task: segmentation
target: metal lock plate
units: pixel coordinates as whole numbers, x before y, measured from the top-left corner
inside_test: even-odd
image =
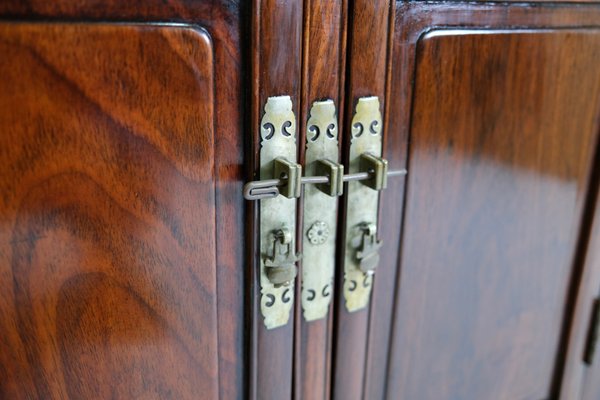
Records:
[[[296,164],[297,157],[296,144],[296,121],[292,109],[290,96],[268,97],[261,123],[260,180],[279,178],[281,174],[289,174],[288,187],[281,191],[283,195],[260,200],[260,276],[261,294],[260,307],[266,329],[272,329],[287,324],[293,307],[294,291],[294,278],[296,274],[296,259],[294,237],[296,230],[296,203],[295,194],[299,195],[300,166]]]
[[[337,213],[337,196],[343,189],[343,166],[337,163],[339,158],[338,143],[338,126],[335,106],[332,100],[313,102],[307,124],[305,162],[305,173],[307,177],[322,175],[330,177],[328,184],[314,185],[306,185],[304,195],[304,235],[302,271],[302,305],[304,318],[308,321],[324,318],[327,314],[333,294],[333,281],[335,262],[336,227]]]
[[[349,159],[349,173],[368,172],[373,173],[373,178],[363,182],[354,181],[348,182],[346,198],[347,204],[347,211],[344,244],[344,280],[343,291],[346,307],[350,313],[364,308],[368,303],[372,287],[374,271],[379,259],[378,252],[382,242],[376,240],[376,230],[378,213],[379,189],[386,187],[387,163],[380,158],[382,153],[382,120],[379,101],[377,97],[365,97],[358,100],[355,114],[352,120],[351,133],[351,141]]]

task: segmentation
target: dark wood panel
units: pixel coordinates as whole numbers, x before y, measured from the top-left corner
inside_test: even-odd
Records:
[[[579,233],[579,229],[598,126],[600,79],[596,69],[600,56],[600,35],[599,31],[516,32],[438,31],[427,34],[420,42],[417,57],[408,185],[401,259],[402,274],[396,316],[391,375],[388,384],[390,397],[423,398],[549,398]]]
[[[251,127],[249,131],[251,147],[248,174],[248,179],[255,179],[258,175],[258,154],[260,147],[260,122],[267,99],[272,96],[290,95],[293,105],[293,110],[298,120],[299,112],[301,78],[303,9],[301,0],[282,1],[276,0],[254,0],[252,18],[252,68]],[[254,399],[286,399],[292,397],[293,389],[294,333],[294,318],[292,314],[289,324],[268,331],[264,324],[259,305],[260,297],[260,284],[259,243],[257,243],[257,215],[259,207],[259,202],[248,202],[249,215],[248,234],[253,284],[252,301],[252,317],[250,379],[250,397]],[[293,300],[299,301],[299,297]]]
[[[4,23],[0,25],[1,76],[0,106],[2,188],[0,245],[2,280],[2,369],[6,375],[2,390],[4,398],[42,398],[63,397],[86,398],[154,396],[194,399],[199,391],[217,397],[219,372],[217,340],[214,145],[213,50],[207,33],[189,28],[101,25]]]
[[[313,102],[325,99],[332,99],[336,107],[338,119],[338,133],[343,131],[344,88],[346,45],[346,25],[347,3],[342,0],[306,0],[304,6],[302,79],[298,139],[301,163],[305,166],[304,157],[306,138],[306,125]],[[296,325],[294,391],[294,399],[327,399],[330,395],[333,306],[331,306],[327,318],[308,322],[302,317],[301,284],[296,286]],[[302,238],[304,219],[302,215],[303,206],[300,202],[299,211],[298,237]],[[302,259],[299,263],[299,277],[302,277]],[[301,252],[302,240],[298,240]]]
[[[248,15],[250,2],[237,3],[226,0],[205,1],[187,0],[174,0],[166,4],[161,0],[147,0],[142,2],[104,1],[86,0],[82,1],[64,0],[49,2],[9,0],[0,2],[0,18],[6,20],[78,21],[149,22],[153,23],[168,22],[187,23],[201,26],[209,32],[214,50],[215,88],[214,124],[218,133],[215,139],[214,171],[216,180],[215,204],[216,208],[217,260],[217,306],[219,318],[219,391],[222,398],[240,398],[245,392],[247,370],[244,329],[245,324],[246,288],[249,271],[244,268],[245,244],[243,240],[244,220],[243,200],[240,195],[242,189],[244,156],[242,129],[242,72],[248,64],[239,41],[249,37]]]
[[[531,6],[526,4],[508,5],[473,3],[465,4],[441,2],[435,3],[409,2],[411,3],[397,3],[392,59],[392,78],[390,96],[389,131],[394,133],[386,137],[387,143],[386,155],[390,159],[394,158],[406,163],[406,145],[408,141],[413,91],[413,76],[416,44],[421,35],[437,26],[504,28],[513,27],[526,28],[562,28],[597,25],[600,20],[600,7],[596,5],[560,6],[546,5]],[[397,398],[396,373],[399,348],[397,344],[396,335],[392,334],[387,394],[388,398]],[[571,315],[574,304],[568,304],[566,315]],[[557,364],[555,376],[560,377],[560,359]],[[398,331],[397,318],[395,317],[394,333]],[[563,326],[568,326],[569,322],[567,317]],[[385,196],[382,205],[386,204]],[[402,280],[402,274],[397,277]]]
[[[343,265],[339,265],[336,274],[336,279],[338,283],[335,308],[336,318],[334,330],[333,397],[339,399],[380,398],[385,380],[386,360],[379,357],[379,351],[371,352],[378,344],[387,343],[389,337],[396,264],[387,262],[386,251],[396,254],[395,243],[391,247],[382,251],[380,264],[378,268],[368,309],[350,313],[346,309],[342,293],[343,281]],[[345,126],[343,142],[345,162],[347,167],[350,133],[348,129],[359,98],[367,96],[379,96],[383,116],[385,122],[386,92],[386,84],[388,76],[388,42],[390,38],[390,23],[393,19],[392,1],[387,0],[355,0],[349,9],[347,81],[346,86]],[[344,224],[345,206],[340,209],[340,225]],[[387,228],[380,226],[378,230],[380,237],[385,237]],[[392,222],[392,228],[399,232],[400,221]],[[387,132],[384,126],[383,136],[385,141]],[[385,345],[378,348],[386,353]],[[344,232],[345,227],[341,226],[340,232]],[[344,254],[342,248],[338,254]],[[395,240],[390,235],[391,243]],[[343,256],[337,258],[343,260]]]

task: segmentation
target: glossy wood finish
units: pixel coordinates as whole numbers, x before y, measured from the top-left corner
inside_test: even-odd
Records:
[[[301,80],[302,40],[302,1],[294,0],[282,2],[277,0],[254,0],[253,4],[252,19],[252,85],[251,128],[246,133],[251,136],[251,158],[249,165],[254,166],[248,178],[254,178],[258,173],[258,152],[260,148],[260,127],[259,122],[264,112],[264,106],[269,96],[289,95],[292,100],[294,112],[298,121]],[[265,328],[259,305],[260,297],[259,268],[259,245],[256,241],[258,202],[248,202],[250,221],[248,235],[251,239],[249,245],[253,281],[252,302],[252,334],[250,368],[250,399],[286,399],[292,396],[293,361],[294,353],[294,317],[290,316],[290,322],[285,326],[270,330]],[[293,301],[298,302],[300,298],[296,297]]]
[[[299,130],[300,158],[303,165],[306,139],[306,125],[313,102],[325,99],[332,99],[336,107],[338,119],[338,132],[343,132],[344,88],[346,45],[346,27],[347,5],[345,0],[306,0],[304,4],[303,46],[302,78],[300,112],[298,123]],[[308,322],[303,317],[301,299],[301,283],[296,288],[296,317],[294,379],[294,399],[327,399],[330,395],[332,340],[334,306],[331,305],[327,318]],[[302,205],[299,210],[298,238],[303,237],[303,228]],[[299,277],[302,276],[302,259],[299,263]],[[302,252],[302,239],[299,243]]]
[[[387,136],[388,144],[386,154],[388,158],[394,157],[406,161],[406,144],[408,140],[412,105],[414,68],[416,43],[422,34],[436,26],[504,28],[510,27],[549,28],[561,28],[597,25],[600,18],[600,8],[596,5],[562,5],[558,6],[540,5],[534,8],[524,4],[516,5],[480,4],[424,3],[397,3],[392,59],[392,79],[390,93],[389,131],[395,134]],[[398,387],[396,383],[398,371],[396,361],[400,350],[394,333],[390,349],[390,366],[388,374],[387,398],[397,398]],[[557,367],[555,383],[560,382],[562,371]],[[566,315],[572,314],[573,304],[568,304]],[[561,366],[560,353],[557,366]],[[393,330],[398,331],[397,322]],[[563,337],[562,346],[566,344]],[[569,297],[575,298],[572,292]],[[390,140],[395,142],[390,146]]]
[[[218,395],[217,313],[214,160],[214,92],[212,46],[206,33],[188,28],[96,25],[4,23],[0,25],[0,73],[3,77],[0,104],[2,191],[0,245],[2,281],[2,368],[9,379],[3,379],[3,398],[90,398],[147,396],[193,398],[199,390],[214,398]]]
[[[240,398],[245,393],[246,355],[244,343],[245,288],[247,281],[244,270],[243,201],[239,195],[243,181],[242,170],[244,152],[242,147],[243,139],[241,132],[242,121],[241,74],[244,63],[240,43],[241,37],[249,37],[243,31],[249,29],[242,17],[250,9],[245,3],[240,5],[230,1],[171,1],[168,5],[158,0],[139,2],[105,1],[101,2],[64,0],[51,2],[33,0],[26,2],[8,0],[0,3],[0,19],[12,21],[36,20],[53,21],[79,21],[94,22],[98,21],[158,23],[165,22],[188,23],[203,27],[209,33],[212,43],[215,92],[214,101],[213,123],[215,128],[213,169],[215,190],[214,196],[216,231],[216,302],[218,318],[218,385],[220,398]],[[165,212],[182,208],[177,202],[173,202]],[[151,385],[153,381],[148,375],[146,384]],[[174,153],[173,156],[182,158],[184,154]]]
[[[388,390],[389,398],[548,398],[550,393],[579,234],[580,222],[598,127],[600,77],[596,72],[600,47],[600,31],[509,32],[486,33],[433,31],[419,42],[416,67],[408,185],[401,259],[401,273]]]
[[[388,351],[384,346],[378,347],[377,342],[386,343],[390,331],[389,326],[393,301],[393,290],[395,279],[395,263],[387,263],[387,254],[382,254],[382,260],[378,267],[369,308],[351,314],[346,310],[342,293],[343,281],[343,265],[339,266],[336,275],[338,283],[335,308],[336,312],[336,319],[334,335],[335,347],[333,370],[333,398],[339,399],[378,398],[378,376],[385,380],[386,358],[380,358],[378,351],[370,352],[377,347],[384,352]],[[386,81],[388,70],[388,41],[390,37],[389,25],[393,17],[392,3],[387,0],[359,0],[354,2],[349,10],[348,49],[345,126],[349,128],[358,98],[366,96],[378,96],[381,102],[382,112],[385,122],[386,90]],[[350,133],[346,127],[344,134],[344,154],[347,168],[347,159]],[[343,225],[345,211],[342,207],[340,225]],[[399,232],[400,223],[390,223]],[[393,245],[388,254],[395,254],[396,249]],[[380,229],[380,237],[387,234]],[[386,136],[386,131],[384,126],[384,141]],[[394,243],[393,235],[390,243]]]

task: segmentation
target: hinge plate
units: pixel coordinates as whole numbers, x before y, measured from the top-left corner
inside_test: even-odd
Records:
[[[295,263],[298,257],[295,253],[296,211],[296,198],[297,184],[289,183],[290,187],[285,191],[291,198],[281,195],[260,200],[260,280],[261,292],[260,309],[267,329],[272,329],[288,323],[294,300],[294,278],[296,274]],[[297,165],[296,136],[296,121],[292,108],[292,103],[289,96],[268,97],[260,127],[261,140],[260,159],[260,180],[275,179],[275,173],[281,174],[285,171],[299,181],[302,169]]]
[[[304,318],[308,321],[324,318],[328,312],[333,293],[333,280],[335,265],[336,228],[338,196],[343,187],[343,166],[338,163],[339,156],[338,143],[338,126],[335,106],[332,100],[313,102],[307,124],[306,136],[305,173],[308,177],[325,173],[331,178],[329,184],[317,185],[306,185],[304,190],[304,211],[302,281],[302,305]]]
[[[343,293],[347,310],[353,312],[366,307],[369,301],[373,281],[374,266],[377,266],[379,248],[382,243],[376,239],[378,212],[379,191],[375,188],[385,187],[385,182],[382,178],[373,183],[353,182],[348,182],[346,198],[346,224],[344,242],[344,276]],[[381,157],[382,151],[382,119],[378,97],[359,98],[351,125],[351,140],[349,158],[349,174],[361,172],[365,165],[365,154],[369,154],[367,162],[374,161],[373,157]],[[364,265],[365,243],[371,247],[368,260],[369,266],[373,268],[365,271]],[[387,164],[382,161],[377,169],[382,170],[387,169]]]

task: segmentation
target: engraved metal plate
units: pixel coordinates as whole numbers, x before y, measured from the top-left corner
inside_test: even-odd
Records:
[[[323,318],[327,315],[333,293],[333,280],[335,265],[336,224],[337,214],[337,194],[328,195],[316,185],[306,185],[304,195],[304,211],[302,279],[302,306],[304,318],[309,321]],[[335,106],[332,100],[313,102],[307,124],[305,162],[305,176],[309,177],[319,175],[320,164],[321,160],[328,160],[332,166],[337,164],[339,159],[338,144],[338,126]],[[339,166],[341,170],[343,176],[343,167]]]
[[[277,243],[279,237],[284,232],[294,237],[296,230],[296,199],[279,196],[272,198],[260,200],[260,276],[261,294],[260,307],[266,329],[272,329],[287,324],[293,306],[294,294],[294,278],[284,285],[274,285],[268,277],[266,263],[274,259],[274,247]],[[296,122],[292,107],[290,96],[268,97],[264,110],[264,115],[261,121],[260,180],[274,179],[274,159],[282,157],[294,164],[297,160],[296,141]],[[287,247],[280,246],[276,248],[289,248],[289,252],[295,252],[295,242],[291,238],[291,244]]]
[[[344,242],[344,280],[343,291],[346,307],[350,313],[364,308],[368,303],[372,287],[374,270],[364,272],[361,268],[361,250],[365,242],[365,227],[370,227],[371,232],[376,233],[379,192],[360,182],[348,182],[346,198],[347,204],[347,212]],[[351,140],[349,160],[349,174],[356,173],[361,170],[361,154],[368,153],[374,156],[381,156],[382,150],[382,120],[379,101],[377,97],[365,97],[358,100],[351,128]]]

